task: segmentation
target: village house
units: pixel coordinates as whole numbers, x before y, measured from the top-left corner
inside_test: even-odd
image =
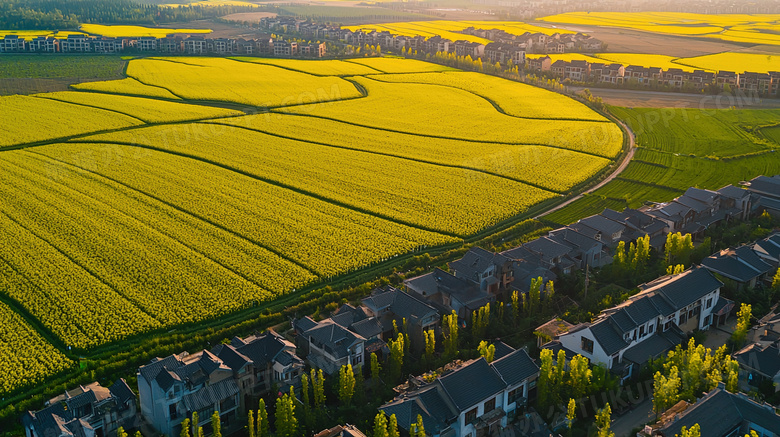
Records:
[[[52,53],[60,51],[59,39],[50,37],[38,36],[26,42],[28,51],[33,52],[39,52]]]
[[[576,325],[543,347],[566,350],[568,354],[579,354],[588,358],[591,362],[602,364],[625,379],[633,375],[652,358],[660,356],[682,342],[686,334],[696,330],[707,330],[713,322],[713,310],[719,302],[722,284],[707,269],[696,267],[677,275],[664,276],[639,287],[641,291],[616,307],[606,309],[593,321]]]
[[[394,334],[393,321],[399,330],[406,324],[407,333],[410,337],[412,350],[418,353],[424,349],[425,341],[423,334],[427,331],[432,330],[438,334],[441,317],[438,310],[422,300],[394,287],[388,285],[373,290],[370,296],[365,298],[361,302],[363,307],[368,310],[370,316],[378,319],[382,328],[382,338],[388,341]]]
[[[493,362],[489,363],[482,357],[463,363],[456,362],[446,367],[443,373],[429,383],[422,377],[414,378],[395,390],[400,394],[394,399],[378,409],[388,415],[395,414],[400,428],[408,432],[418,415],[422,416],[425,432],[432,437],[446,436],[451,437],[464,437],[478,435],[495,435],[507,426],[526,405],[539,373],[539,367],[530,357],[525,349],[516,350],[504,344],[498,344]]]
[[[271,330],[264,334],[243,338],[235,338],[228,344],[220,344],[210,351],[204,350],[194,354],[183,353],[153,360],[148,364],[139,368],[137,376],[141,414],[156,431],[166,435],[180,435],[182,421],[197,412],[200,420],[192,426],[202,426],[207,434],[211,432],[211,416],[216,410],[220,417],[223,432],[230,433],[242,428],[247,408],[255,405],[256,400],[274,385],[282,389],[296,384],[303,369],[303,362],[295,356],[295,346]]]
[[[2,38],[0,38],[0,53],[5,53],[22,52],[26,50],[26,44],[25,40],[17,35],[6,35]]]
[[[332,428],[323,430],[318,433],[314,434],[313,437],[366,437],[366,435],[356,427],[353,425],[347,424],[345,425],[338,425]]]
[[[483,290],[473,282],[459,278],[436,267],[432,272],[413,278],[407,279],[403,282],[406,290],[416,297],[436,308],[442,314],[450,314],[453,310],[461,320],[470,320],[472,312],[488,304],[496,301],[495,295]]]
[[[75,34],[71,34],[65,39],[60,39],[60,50],[63,52],[90,52],[92,49],[92,43],[95,38],[85,35]]]
[[[482,290],[497,295],[508,288],[509,284],[513,281],[512,259],[500,254],[493,253],[479,247],[473,247],[461,259],[451,262],[448,265],[451,273],[458,278],[468,281],[478,286]]]
[[[772,266],[761,259],[759,255],[755,253],[750,246],[741,246],[737,248],[730,248],[722,250],[702,260],[701,265],[714,273],[734,282],[739,290],[746,288],[754,288],[762,283],[765,279],[771,279],[770,274],[774,272]]]
[[[647,426],[636,435],[640,437],[664,437],[680,435],[683,427],[688,429],[699,423],[701,436],[709,437],[729,437],[748,434],[754,430],[760,437],[780,437],[780,417],[773,406],[756,402],[743,393],[731,393],[725,390],[723,382],[695,402],[691,404],[685,401],[681,401],[662,415],[656,423]]]
[[[381,356],[387,347],[382,339],[383,333],[383,328],[379,319],[371,314],[366,308],[343,304],[331,317],[318,322],[307,316],[293,321],[293,326],[300,355],[305,357],[312,367],[318,368],[330,375],[336,374],[344,365],[359,366],[365,364],[370,353],[374,352]]]
[[[540,58],[527,58],[526,62],[527,64],[527,68],[532,71],[550,71],[552,66],[552,61],[549,56],[545,56]]]
[[[136,397],[124,379],[119,379],[110,388],[103,387],[97,382],[70,390],[46,402],[45,408],[39,411],[29,411],[21,418],[27,437],[116,437],[119,426],[129,430],[135,429],[137,424],[136,417],[137,412]]]

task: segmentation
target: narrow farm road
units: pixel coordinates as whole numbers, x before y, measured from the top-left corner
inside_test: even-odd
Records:
[[[599,183],[557,206],[546,211],[534,217],[536,219],[559,210],[567,206],[577,200],[581,199],[583,195],[591,193],[615,179],[620,173],[624,171],[633,158],[636,150],[635,135],[633,132],[624,122],[617,120],[618,122],[628,134],[629,140],[629,150],[628,152],[618,167],[607,177]]]

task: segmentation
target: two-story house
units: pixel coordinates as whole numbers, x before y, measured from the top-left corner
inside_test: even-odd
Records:
[[[362,306],[368,310],[371,316],[379,320],[383,332],[382,337],[386,340],[392,337],[394,329],[393,322],[400,328],[406,321],[407,332],[410,337],[412,350],[418,353],[424,349],[425,341],[423,335],[426,331],[433,330],[438,333],[441,317],[437,309],[422,300],[392,286],[386,286],[373,290],[371,296],[362,299]]]
[[[386,347],[385,343],[382,338],[383,330],[382,325],[379,319],[368,314],[366,309],[358,308],[345,304],[330,318],[317,322],[307,316],[294,321],[293,324],[301,354],[305,356],[311,366],[321,369],[328,374],[336,374],[343,365],[360,366],[366,363],[367,356],[372,352],[377,352],[380,356]]]
[[[656,423],[647,426],[636,435],[640,437],[669,437],[682,434],[682,427],[689,429],[697,423],[700,427],[700,435],[708,437],[730,437],[750,435],[753,430],[760,437],[780,437],[780,417],[772,405],[759,403],[751,399],[745,393],[731,393],[725,390],[724,384],[720,383],[718,387],[703,396],[692,404],[682,401],[676,406],[660,417]]]
[[[746,245],[735,248],[730,248],[722,250],[706,258],[701,262],[702,266],[734,282],[738,289],[749,288],[755,287],[768,277],[773,270],[772,266],[764,261],[751,247]]]
[[[577,324],[545,347],[560,347],[586,357],[592,362],[602,364],[616,372],[622,373],[625,378],[630,377],[651,358],[655,358],[672,349],[684,339],[685,334],[697,330],[707,330],[712,323],[713,311],[719,301],[722,284],[706,268],[696,267],[677,275],[665,276],[639,287],[641,291],[616,307],[605,310],[592,322]]]
[[[458,278],[471,282],[479,286],[481,290],[497,295],[504,291],[513,280],[512,260],[504,255],[491,252],[479,247],[473,247],[460,259],[449,263],[449,268],[451,273]]]
[[[467,320],[471,318],[472,312],[496,300],[495,295],[482,290],[478,285],[460,278],[436,267],[433,272],[405,280],[404,285],[407,291],[413,295],[438,309],[441,314],[449,314],[454,310],[460,319]]]
[[[400,428],[409,431],[418,415],[422,416],[423,424],[427,434],[433,437],[441,436],[454,437],[477,437],[493,435],[505,428],[527,401],[529,392],[538,377],[539,369],[524,349],[515,350],[501,347],[510,351],[497,357],[491,364],[481,357],[446,371],[431,382],[427,382],[422,378],[417,378],[407,383],[405,389],[392,401],[378,408],[389,416],[395,414]]]
[[[111,387],[105,388],[96,382],[70,390],[46,402],[45,408],[39,411],[29,411],[21,418],[27,437],[115,437],[120,426],[129,431],[136,428],[137,418],[136,397],[124,379],[119,379]]]

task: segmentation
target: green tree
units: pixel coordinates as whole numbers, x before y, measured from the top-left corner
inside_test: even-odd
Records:
[[[739,363],[735,360],[731,359],[731,357],[727,357],[727,361],[724,367],[726,375],[726,390],[730,392],[735,393],[739,391],[738,379],[739,377]]]
[[[562,348],[558,353],[556,359],[556,365],[555,367],[556,373],[555,380],[556,378],[556,383],[562,386],[564,383],[566,367],[566,353]]]
[[[567,422],[567,426],[570,434],[573,426],[573,424],[576,418],[576,403],[574,399],[570,398],[567,405],[567,413],[566,418]]]
[[[324,377],[322,369],[318,369],[315,373],[315,369],[311,369],[310,374],[310,378],[312,386],[313,392],[314,404],[317,409],[321,406],[325,404]]]
[[[423,332],[425,340],[425,360],[428,365],[432,365],[435,351],[435,334],[434,330],[428,330]]]
[[[185,418],[181,423],[181,428],[180,437],[190,437],[190,422],[189,418]],[[123,436],[118,432],[117,437],[126,437],[126,432],[124,436]],[[250,435],[249,437],[254,437]]]
[[[741,347],[745,340],[747,332],[750,327],[750,320],[752,316],[752,306],[749,304],[742,303],[737,315],[738,319],[735,330],[732,335],[731,339],[736,347]]]
[[[254,411],[250,409],[248,412],[247,423],[246,430],[247,428],[247,433],[248,437],[255,437],[255,415]],[[188,437],[183,435],[182,435],[181,437]]]
[[[142,433],[140,431],[136,431],[135,435],[133,436],[136,437],[143,437]],[[202,430],[199,431],[202,433]]]
[[[476,311],[472,312],[472,333],[475,339],[479,339],[483,338],[487,329],[489,323],[490,317],[490,305],[488,302],[485,306],[481,307]]]
[[[119,427],[117,431],[117,437],[128,437],[128,435],[125,431],[123,427]],[[189,434],[190,433],[186,434],[189,435]],[[182,423],[184,423],[183,421]]]
[[[395,414],[392,414],[389,419],[388,424],[388,437],[399,437],[399,433],[397,419]]]
[[[256,437],[269,437],[269,423],[267,411],[264,399],[260,399],[259,402],[257,415],[256,428]]]
[[[613,258],[613,268],[617,270],[619,274],[621,272],[626,270],[628,265],[627,261],[625,243],[624,241],[620,241],[615,251]]]
[[[211,417],[212,432],[212,436],[215,437],[222,437],[221,430],[221,421],[220,416],[218,411],[214,411],[214,412]]]
[[[297,419],[295,417],[294,392],[291,386],[290,392],[281,397],[277,398],[276,405],[275,424],[277,437],[293,437],[297,435],[298,425]]]
[[[426,437],[426,434],[423,423],[422,416],[418,413],[416,422],[411,425],[410,433],[410,437]]]
[[[457,356],[459,344],[458,339],[459,335],[458,330],[458,318],[454,309],[450,315],[444,315],[442,325],[443,329],[444,349],[445,356],[447,361],[451,361]]]
[[[698,423],[690,427],[691,428],[686,429],[686,427],[682,427],[681,432],[681,434],[674,436],[677,437],[701,437],[700,427]]]
[[[354,394],[353,398],[357,403],[359,405],[363,405],[365,398],[365,388],[364,373],[363,366],[359,365],[354,375]]]
[[[371,377],[374,382],[374,384],[378,383],[381,369],[381,366],[376,355],[373,351],[370,356]]]
[[[569,363],[569,384],[571,388],[572,396],[576,399],[583,397],[587,392],[591,382],[592,372],[589,366],[589,361],[587,358],[577,354]]]
[[[481,356],[489,363],[493,361],[495,354],[495,346],[492,344],[490,344],[486,341],[481,341],[478,347],[478,350]]]
[[[404,355],[404,338],[402,333],[399,333],[395,340],[389,340],[388,345],[390,350],[389,365],[389,373],[391,381],[396,382],[401,376],[403,367]]]
[[[193,437],[197,437],[198,435],[198,431],[199,417],[197,412],[193,412],[192,415],[192,433]]]
[[[340,370],[339,387],[338,396],[343,405],[350,405],[354,392],[355,384],[355,379],[352,366],[350,365],[343,365]]]
[[[517,324],[519,316],[519,300],[518,291],[514,290],[511,295],[512,317],[512,321],[514,327]]]
[[[558,390],[555,386],[555,382],[553,360],[552,358],[553,354],[550,349],[542,349],[540,353],[540,372],[538,380],[538,404],[543,414],[546,414],[547,411],[552,404],[552,396],[553,392]]]
[[[598,430],[597,437],[613,437],[616,435],[611,430],[611,408],[608,402],[603,409],[599,410],[596,416],[596,425]]]
[[[381,410],[375,417],[374,424],[373,432],[372,437],[388,437],[387,421],[386,416]]]
[[[305,372],[301,376],[301,385],[302,401],[305,408],[307,408],[310,406],[309,391],[309,381],[308,377]]]
[[[525,310],[527,314],[534,314],[535,311],[538,311],[540,305],[541,299],[541,291],[543,284],[543,280],[542,276],[537,278],[533,279],[532,278],[529,290],[529,296],[527,301]]]
[[[654,383],[653,406],[656,416],[662,413],[677,402],[679,396],[680,382],[678,368],[674,365],[670,370],[670,375],[668,378],[662,375],[659,370],[654,376]]]
[[[682,264],[679,264],[675,265],[669,265],[666,270],[666,274],[669,275],[676,275],[681,273],[685,271],[685,266]]]

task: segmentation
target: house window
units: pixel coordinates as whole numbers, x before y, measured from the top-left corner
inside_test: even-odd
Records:
[[[645,336],[645,327],[644,325],[639,328],[639,337],[642,338]]]
[[[688,319],[688,314],[685,312],[684,312],[680,315],[679,320],[679,324],[681,325],[686,323]]]
[[[493,398],[485,402],[484,407],[484,414],[486,414],[491,411],[495,409],[496,405],[496,398]]]
[[[654,329],[654,325],[652,324],[649,325],[648,333],[651,334],[653,333]]]
[[[511,404],[517,401],[517,400],[522,394],[522,387],[518,387],[508,393],[508,401],[507,399],[508,404]]]
[[[353,360],[353,365],[356,365],[362,362],[362,355],[359,354],[354,356],[352,362]]]
[[[589,353],[593,353],[594,344],[593,340],[590,339],[586,337],[582,336],[581,339],[581,349]]]
[[[713,298],[709,298],[706,303],[705,309],[709,309],[712,305]]]
[[[476,407],[471,410],[465,413],[465,422],[466,424],[470,424],[476,421],[477,417],[477,409]]]

